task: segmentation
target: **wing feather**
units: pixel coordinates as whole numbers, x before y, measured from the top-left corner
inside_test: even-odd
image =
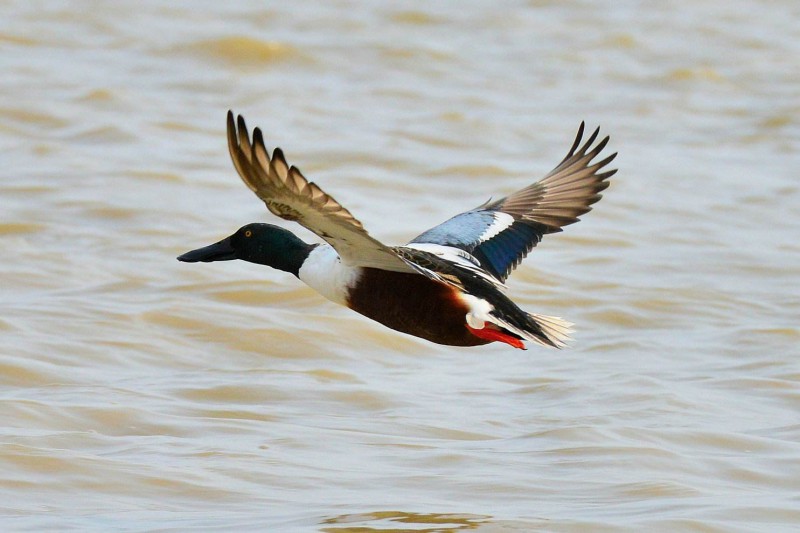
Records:
[[[372,267],[401,272],[418,272],[417,268],[402,258],[394,251],[373,238],[365,231],[362,224],[350,212],[314,183],[308,181],[297,167],[289,166],[281,149],[276,147],[271,157],[265,146],[261,129],[255,127],[251,141],[244,118],[240,115],[235,122],[233,113],[228,111],[227,122],[229,151],[235,168],[244,182],[266,205],[270,212],[284,219],[296,221],[332,245],[345,263],[354,266]]]
[[[488,272],[503,283],[511,272],[538,243],[544,235],[561,231],[564,226],[577,222],[581,216],[591,210],[591,206],[602,198],[601,192],[609,186],[607,181],[617,170],[601,171],[616,158],[616,152],[596,163],[591,163],[609,143],[608,135],[594,145],[599,135],[599,127],[583,142],[585,125],[582,121],[570,150],[558,165],[542,179],[506,197],[486,203],[473,210],[460,214],[416,237],[411,243],[430,243],[458,247],[473,255]],[[497,216],[488,216],[493,213],[503,213],[513,217],[513,224]]]

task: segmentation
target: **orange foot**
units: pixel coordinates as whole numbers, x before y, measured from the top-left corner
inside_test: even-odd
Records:
[[[480,329],[471,328],[467,323],[466,327],[472,334],[480,338],[492,341],[500,341],[519,349],[526,350],[526,348],[523,342],[515,337],[498,329],[487,327]]]

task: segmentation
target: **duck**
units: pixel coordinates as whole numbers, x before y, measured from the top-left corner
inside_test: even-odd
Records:
[[[605,169],[617,156],[616,152],[594,163],[609,141],[608,135],[598,141],[599,127],[584,141],[585,122],[581,123],[570,150],[560,163],[542,179],[499,199],[489,201],[457,215],[415,237],[405,245],[389,246],[372,237],[350,212],[294,166],[288,164],[282,150],[277,147],[269,154],[260,128],[256,127],[250,136],[244,117],[227,112],[227,142],[233,165],[246,186],[278,217],[298,223],[320,237],[323,243],[307,243],[282,226],[259,222],[247,224],[219,242],[181,254],[177,259],[186,263],[243,260],[290,273],[331,301],[347,307],[391,329],[442,345],[469,347],[499,342],[518,349],[526,349],[525,341],[546,347],[563,348],[569,342],[573,324],[559,317],[525,312],[507,294],[506,279],[545,235],[560,232],[564,226],[575,223],[599,200],[616,170]]]

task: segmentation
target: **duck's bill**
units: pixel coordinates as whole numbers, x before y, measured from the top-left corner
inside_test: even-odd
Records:
[[[223,261],[236,259],[235,251],[230,242],[230,238],[227,238],[214,244],[201,248],[190,251],[177,257],[178,260],[184,262],[206,262]]]

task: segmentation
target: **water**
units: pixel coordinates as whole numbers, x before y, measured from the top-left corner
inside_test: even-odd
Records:
[[[645,4],[637,2],[454,4],[360,2],[220,5],[215,2],[6,2],[1,9],[0,174],[0,521],[4,530],[245,530],[346,532],[431,531],[790,531],[800,523],[800,392],[798,275],[800,270],[799,6],[779,0]],[[547,237],[510,279],[511,295],[527,310],[566,317],[577,324],[576,343],[570,349],[448,348],[400,335],[325,301],[287,274],[244,263],[180,264],[175,255],[218,240],[249,221],[277,222],[237,178],[227,155],[223,118],[229,107],[243,114],[308,175],[352,211],[378,239],[397,245],[466,208],[522,187],[549,171],[566,152],[581,119],[609,134],[620,172],[595,210],[562,234]]]

